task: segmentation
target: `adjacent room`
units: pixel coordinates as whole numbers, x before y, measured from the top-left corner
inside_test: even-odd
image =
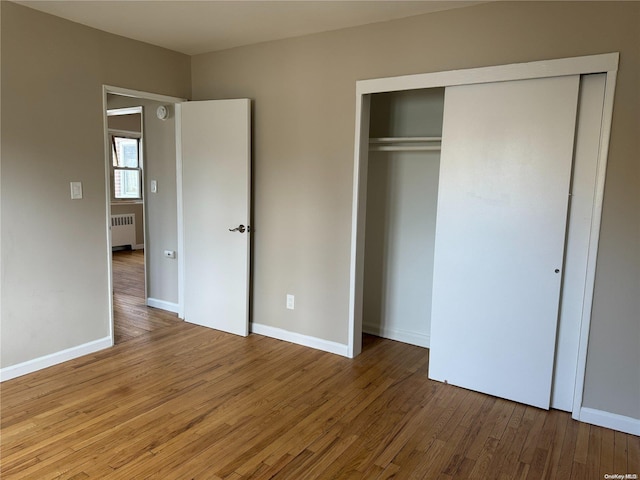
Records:
[[[632,478],[640,473],[640,260],[640,3],[619,1],[567,2],[305,1],[283,2],[80,2],[0,1],[1,94],[0,371],[2,478],[178,478],[427,478]]]

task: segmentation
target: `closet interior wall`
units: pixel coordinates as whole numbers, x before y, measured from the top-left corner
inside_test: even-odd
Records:
[[[444,100],[444,87],[374,94],[371,98],[370,123],[370,146],[368,160],[367,199],[364,267],[363,332],[424,347],[429,347],[434,243],[440,157],[439,142],[442,132]]]

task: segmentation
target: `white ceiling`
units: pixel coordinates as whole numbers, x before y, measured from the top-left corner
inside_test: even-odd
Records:
[[[140,1],[124,0],[22,0],[17,3],[105,31],[191,55],[220,50],[251,44],[385,21],[481,3],[477,1],[410,1],[376,0],[337,1],[295,0],[284,1],[266,0],[259,1],[167,0]]]

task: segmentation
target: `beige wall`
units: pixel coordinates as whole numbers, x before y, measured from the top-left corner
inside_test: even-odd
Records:
[[[135,113],[136,114],[116,115],[112,115],[108,117],[108,126],[110,129],[114,129],[132,132],[141,132],[141,114]]]
[[[6,367],[109,336],[105,172],[102,93],[103,84],[184,97],[190,96],[190,60],[187,56],[85,27],[5,1],[0,3],[1,15],[2,172],[1,183],[2,230],[1,347],[0,366]],[[83,200],[70,200],[69,181],[82,181],[84,193]]]
[[[585,406],[640,419],[640,307],[639,274],[640,149],[638,144],[640,63],[640,2],[498,2],[384,23],[234,49],[192,57],[193,99],[249,97],[255,100],[254,165],[254,273],[253,322],[347,344],[355,89],[355,80],[362,79],[620,51],[621,56],[606,187],[586,381]],[[285,310],[285,293],[296,294],[296,310]]]

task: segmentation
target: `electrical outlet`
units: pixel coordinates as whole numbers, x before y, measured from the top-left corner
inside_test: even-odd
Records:
[[[83,199],[82,182],[77,182],[73,181],[75,182],[70,182],[71,194],[71,199]]]
[[[165,250],[164,253],[164,257],[169,258],[175,258],[175,251],[169,250]]]
[[[295,306],[295,296],[290,294],[287,294],[286,297],[286,308],[289,309],[293,310]]]

